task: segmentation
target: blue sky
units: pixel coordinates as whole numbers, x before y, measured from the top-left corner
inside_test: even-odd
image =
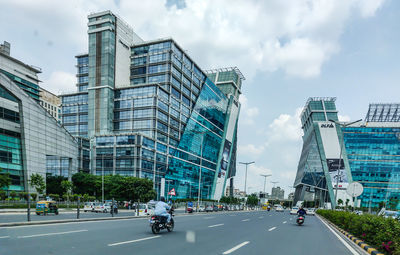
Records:
[[[232,0],[210,1],[180,0],[178,4],[171,0],[132,1],[126,0],[112,1],[100,0],[88,1],[28,0],[12,1],[0,0],[0,22],[3,26],[0,31],[0,41],[6,40],[11,43],[11,55],[29,64],[41,67],[44,71],[40,76],[43,87],[55,93],[73,91],[75,82],[75,55],[87,51],[87,13],[110,9],[129,23],[138,35],[147,40],[172,36],[203,69],[231,66],[238,66],[247,78],[242,87],[242,110],[239,125],[239,161],[257,161],[249,168],[248,185],[250,193],[263,188],[263,179],[258,176],[264,173],[272,174],[267,183],[267,192],[273,187],[270,181],[279,181],[278,185],[287,190],[293,183],[301,150],[301,131],[298,115],[309,96],[328,96],[337,97],[337,107],[343,121],[364,118],[369,102],[399,102],[400,58],[399,44],[400,34],[400,2],[393,0],[289,0],[244,1]],[[238,188],[244,189],[244,166],[238,164],[238,172],[235,183]]]

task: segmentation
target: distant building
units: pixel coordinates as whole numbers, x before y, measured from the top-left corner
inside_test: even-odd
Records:
[[[246,197],[246,193],[243,191],[238,190],[240,189],[234,189],[234,197],[238,198],[242,198]]]
[[[39,91],[40,99],[39,97],[40,102],[39,102],[41,106],[45,108],[49,114],[53,116],[57,121],[60,121],[60,107],[61,101],[59,97],[48,91],[42,88],[40,88],[40,93]]]
[[[284,199],[284,190],[278,186],[279,187],[273,187],[272,189],[270,198],[273,199]]]
[[[290,192],[292,193],[289,193],[288,198],[288,200],[293,200],[294,198],[294,192]]]
[[[336,98],[309,98],[303,110],[301,117],[303,132],[303,147],[294,184],[296,188],[294,201],[314,201],[320,205],[330,203],[334,207],[339,199],[344,201],[353,199],[345,192],[349,184],[354,181],[360,182],[364,186],[364,191],[358,198],[360,206],[378,208],[382,202],[387,204],[391,209],[400,209],[399,199],[400,195],[400,104],[370,104],[365,120],[351,125],[344,123],[338,124],[338,114],[335,103]]]

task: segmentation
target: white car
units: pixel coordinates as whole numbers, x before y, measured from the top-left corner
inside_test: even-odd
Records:
[[[277,206],[279,207],[276,207],[275,211],[278,212],[284,212],[284,210],[282,206]]]
[[[315,209],[314,208],[310,208],[306,210],[306,214],[309,215],[315,215]]]
[[[100,212],[107,213],[111,211],[111,203],[96,203],[96,205],[94,211],[96,212]]]
[[[96,204],[95,202],[85,202],[83,209],[84,212],[94,212]]]
[[[297,207],[292,207],[291,211],[290,209],[290,214],[293,215],[297,215],[297,211],[300,209]]]
[[[145,216],[152,215],[154,214],[154,210],[155,206],[152,202],[152,204],[148,203],[149,204],[139,204],[139,216]]]

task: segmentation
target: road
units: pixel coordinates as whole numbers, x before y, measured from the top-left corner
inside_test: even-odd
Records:
[[[12,227],[6,227],[0,228],[0,254],[4,255],[27,254],[33,255],[38,254],[108,254],[174,254],[178,253],[201,254],[339,254],[359,254],[351,251],[316,216],[307,217],[304,226],[296,226],[295,221],[295,216],[290,216],[288,212],[247,211],[243,212],[206,213],[189,215],[176,215],[175,220],[175,230],[169,234],[166,230],[157,235],[152,234],[147,219],[142,218],[121,220],[71,223]]]
[[[35,215],[35,209],[32,209],[31,214],[31,221],[37,221],[56,220],[77,219],[77,211],[60,211],[59,215],[50,214],[46,215]],[[0,213],[0,223],[21,222],[27,222],[27,212],[24,213]],[[80,219],[91,218],[112,217],[110,213],[102,213],[86,212],[80,211]],[[119,213],[114,215],[116,217],[135,216],[136,212],[132,210],[119,210]],[[177,210],[178,215],[179,214],[184,212],[184,210]]]

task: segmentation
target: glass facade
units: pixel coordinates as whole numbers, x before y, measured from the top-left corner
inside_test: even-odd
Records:
[[[20,77],[1,69],[0,68],[0,72],[4,74],[22,89],[30,96],[34,99],[37,100],[39,100],[39,85],[26,80]]]
[[[229,113],[232,103],[230,98],[215,85],[172,39],[149,42],[140,42],[130,47],[127,77],[129,84],[122,83],[122,79],[113,76],[115,65],[124,61],[122,56],[112,50],[119,46],[118,34],[113,19],[106,18],[112,14],[103,13],[89,15],[89,54],[77,58],[78,93],[63,96],[63,124],[74,136],[90,138],[90,171],[94,174],[118,174],[153,179],[158,196],[167,194],[161,194],[161,178],[169,180],[169,188],[175,187],[178,191],[177,198],[192,197],[197,196],[200,166],[202,167],[201,196],[208,199],[214,194],[217,178],[225,178],[226,166],[222,175],[220,168],[220,161],[226,138],[226,131],[230,117]],[[88,73],[88,92],[82,92],[81,86],[86,86],[85,73]],[[236,130],[237,114],[232,115],[234,126],[230,128]],[[233,141],[232,136],[226,152],[229,156]],[[86,133],[81,130],[81,125],[87,125]],[[236,80],[241,81],[236,74]],[[198,131],[204,134],[199,136]]]
[[[379,208],[384,202],[389,207],[400,209],[400,128],[382,127],[347,127],[342,129],[344,138],[346,151],[350,166],[353,180],[361,183],[364,187],[364,191],[362,195],[357,198],[361,200],[361,206],[366,207]]]
[[[294,185],[296,189],[294,201],[313,200],[320,204],[331,202],[335,206],[336,183],[339,183],[338,197],[344,201],[348,198],[351,202],[351,197],[344,197],[339,193],[345,193],[345,182],[357,181],[363,185],[364,191],[357,199],[357,206],[365,208],[380,208],[385,205],[391,209],[400,209],[400,129],[397,123],[393,123],[397,116],[392,110],[397,108],[398,104],[372,104],[367,114],[366,122],[360,125],[344,126],[335,125],[331,122],[324,121],[323,115],[329,116],[328,119],[337,120],[337,113],[333,98],[310,98],[305,107],[301,116],[304,131],[302,152]],[[333,150],[339,151],[342,146],[341,161],[331,157]],[[340,181],[336,180],[339,167],[340,169]],[[342,175],[342,171],[349,174],[349,176]],[[316,119],[316,113],[322,114]],[[374,110],[380,108],[380,113]],[[333,141],[338,142],[336,146]]]

